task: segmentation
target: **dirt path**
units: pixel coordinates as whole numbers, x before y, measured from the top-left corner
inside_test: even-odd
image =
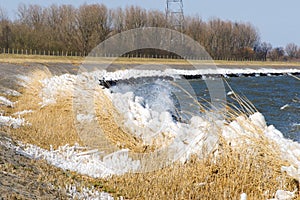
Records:
[[[67,195],[63,192],[56,189],[49,183],[43,181],[43,176],[46,176],[47,173],[44,168],[46,164],[38,161],[32,160],[24,156],[19,154],[13,149],[8,147],[9,142],[13,144],[15,143],[10,139],[8,135],[3,132],[0,132],[0,199],[67,199]]]
[[[47,164],[45,161],[33,160],[24,156],[19,154],[10,144],[17,145],[10,137],[8,133],[5,129],[0,127],[0,200],[3,199],[70,199],[64,191],[58,189],[58,186],[64,187],[64,181],[68,179],[69,174],[64,171]],[[0,96],[3,94],[9,95],[6,92],[10,90],[13,91],[18,90],[21,86],[19,85],[17,76],[25,75],[34,70],[48,68],[52,74],[59,75],[65,73],[76,73],[77,68],[70,64],[58,64],[52,63],[46,66],[38,63],[28,63],[23,65],[4,63],[0,63]],[[76,183],[76,181],[71,180],[72,183]],[[1,110],[1,104],[0,106],[0,112]]]

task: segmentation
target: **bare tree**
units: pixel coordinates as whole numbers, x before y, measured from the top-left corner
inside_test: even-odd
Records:
[[[163,13],[159,11],[155,10],[153,11],[149,11],[147,14],[147,26],[152,27],[166,27],[167,25],[166,17],[164,13]]]
[[[3,8],[0,7],[0,47],[9,48],[11,46],[12,38],[12,34],[11,25],[12,27],[11,21],[10,21],[6,12]]]
[[[140,28],[146,26],[147,22],[147,14],[146,10],[141,8],[137,6],[136,7],[132,6],[125,8],[125,30],[133,29],[136,28]]]
[[[290,43],[286,45],[285,50],[287,54],[290,58],[297,58],[298,54],[298,51],[299,49],[297,45],[293,43]]]
[[[118,9],[112,10],[112,26],[113,30],[115,33],[119,33],[123,31],[125,26],[125,15],[122,9],[120,8],[116,8]]]
[[[277,47],[273,49],[269,52],[269,57],[272,61],[276,61],[283,60],[284,58],[284,52],[285,54],[283,47]]]
[[[270,43],[264,42],[262,43],[257,43],[254,48],[254,50],[256,54],[257,59],[262,60],[267,60],[267,56],[268,54],[272,49],[272,45]]]

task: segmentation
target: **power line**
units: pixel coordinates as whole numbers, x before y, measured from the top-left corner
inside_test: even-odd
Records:
[[[184,24],[183,4],[183,1],[181,0],[166,0],[166,18],[171,27],[172,28],[178,31],[182,32]]]

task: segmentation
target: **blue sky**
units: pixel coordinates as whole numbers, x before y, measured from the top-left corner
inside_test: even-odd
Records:
[[[280,46],[284,46],[288,43],[293,42],[300,46],[300,0],[251,0],[194,0],[183,0],[184,4],[184,11],[186,15],[197,15],[201,17],[205,20],[215,17],[218,17],[224,20],[228,20],[240,22],[250,22],[259,30],[262,41],[270,42],[275,47]],[[104,3],[108,8],[125,7],[128,5],[138,5],[146,9],[156,9],[164,11],[165,9],[166,0],[84,0],[17,0],[1,0],[0,6],[8,11],[9,16],[14,16],[17,10],[19,3],[30,4],[38,4],[43,6],[47,6],[53,4],[71,4],[75,6],[78,6],[84,3],[90,4],[93,3]]]

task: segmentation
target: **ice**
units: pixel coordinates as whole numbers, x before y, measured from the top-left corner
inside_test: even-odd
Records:
[[[297,191],[292,192],[283,190],[277,190],[275,195],[275,199],[278,200],[291,200],[295,198],[296,196],[295,192]]]
[[[289,107],[289,104],[286,104],[280,108],[280,110],[284,110],[285,108]]]
[[[249,116],[249,118],[255,126],[259,127],[261,129],[265,129],[267,126],[265,119],[265,118],[261,113],[257,112],[253,114],[254,115]]]
[[[17,83],[21,86],[26,87],[31,80],[29,76],[21,75],[16,75],[16,77],[18,81]]]
[[[291,165],[291,166],[288,167],[284,166],[281,167],[281,171],[284,172],[285,172],[292,177],[298,180],[300,176],[300,174],[298,170],[298,169]]]
[[[21,154],[34,159],[45,159],[49,163],[57,167],[67,170],[75,171],[81,174],[85,174],[95,178],[102,177],[107,177],[111,175],[119,175],[123,174],[127,172],[136,170],[139,166],[139,161],[135,161],[128,157],[128,150],[124,149],[108,155],[101,159],[99,155],[103,153],[96,150],[98,149],[89,150],[85,148],[78,145],[70,146],[68,145],[62,146],[55,150],[51,149],[47,150],[34,145],[28,144],[19,143],[20,147],[15,147],[16,150]]]
[[[112,196],[105,192],[100,192],[96,190],[92,187],[91,188],[83,187],[82,187],[78,189],[77,188],[75,185],[66,185],[65,189],[67,194],[67,195],[71,197],[71,199],[78,199],[95,200],[112,200],[114,199]]]
[[[7,97],[0,96],[0,105],[4,105],[9,107],[13,107],[14,105],[15,104],[6,98]]]
[[[76,119],[80,122],[86,122],[84,121],[91,122],[95,117],[95,116],[91,114],[86,115],[84,114],[78,114],[76,117]]]
[[[268,126],[263,115],[257,112],[249,116],[243,115],[239,116],[228,124],[216,119],[212,120],[206,115],[193,116],[185,123],[173,119],[170,109],[172,108],[167,91],[160,87],[155,88],[158,93],[152,93],[141,90],[137,92],[136,88],[126,85],[113,88],[112,94],[107,88],[102,90],[112,102],[124,119],[119,125],[127,128],[131,134],[142,139],[144,144],[155,144],[168,149],[174,153],[171,158],[172,161],[180,160],[182,162],[187,161],[193,153],[202,158],[214,150],[219,138],[218,131],[220,131],[227,142],[236,147],[238,144],[251,142],[250,138],[259,137],[263,134],[278,146],[278,151],[281,155],[281,159],[289,162],[291,168],[284,166],[282,170],[299,180],[300,154],[300,144],[284,138],[281,132],[272,125]],[[234,73],[238,74],[247,73],[292,73],[299,72],[299,69],[253,69],[248,68],[238,69],[219,68],[216,70],[183,70],[167,69],[162,71],[154,70],[122,70],[114,72],[109,72],[102,70],[74,75],[66,74],[41,80],[42,88],[40,95],[42,99],[41,105],[44,106],[55,103],[59,96],[66,97],[73,97],[80,94],[87,99],[91,97],[89,91],[94,89],[98,84],[98,80],[114,80],[153,76],[158,76],[162,77],[167,76],[189,75],[205,74],[209,73],[226,74]],[[121,174],[131,171],[137,170],[139,166],[139,160],[132,160],[129,156],[129,151],[124,149],[108,155],[103,155],[105,159],[100,159],[99,155],[103,152],[94,152],[90,150],[86,152],[80,150],[76,147],[65,146],[58,149],[48,151],[32,145],[28,145],[22,153],[30,155],[35,158],[42,158],[54,165],[63,169],[68,169],[72,170],[95,177],[105,177],[115,174]],[[18,127],[25,123],[24,119],[0,116],[0,123],[7,126]],[[79,122],[89,122],[95,118],[94,112],[86,111],[77,113],[76,118]],[[22,77],[25,82],[29,81],[26,77]],[[163,85],[167,87],[165,82],[157,86]],[[234,93],[228,93],[229,96]],[[81,89],[77,86],[82,86]]]
[[[226,94],[229,96],[234,95],[234,92],[232,91],[230,91]]]
[[[19,116],[24,115],[29,113],[33,113],[33,110],[22,110],[24,111],[19,111],[12,114],[15,115]]]
[[[240,197],[240,200],[247,200],[247,194],[246,193],[242,193]]]
[[[5,95],[12,96],[19,96],[22,94],[18,92],[18,91],[10,89],[6,89],[4,92]]]
[[[14,128],[18,128],[27,124],[25,121],[25,119],[21,118],[14,118],[10,116],[0,116],[0,127],[2,126],[6,126]]]

